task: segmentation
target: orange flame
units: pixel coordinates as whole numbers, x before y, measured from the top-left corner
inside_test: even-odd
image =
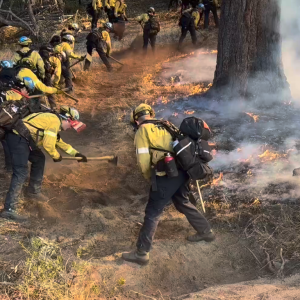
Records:
[[[288,154],[284,154],[274,153],[268,150],[267,150],[262,154],[257,156],[261,159],[262,162],[272,161],[278,159],[282,157],[286,157],[287,155]]]
[[[184,114],[188,114],[189,115],[194,114],[195,111],[190,111],[186,110],[188,111],[184,111]]]
[[[211,147],[216,146],[216,143],[210,142],[208,142],[209,146]]]
[[[256,115],[252,113],[245,112],[246,114],[253,118],[254,122],[257,122],[259,119],[259,115]]]
[[[213,186],[217,186],[223,179],[223,172],[221,172],[218,178],[213,180],[213,181],[211,185]]]

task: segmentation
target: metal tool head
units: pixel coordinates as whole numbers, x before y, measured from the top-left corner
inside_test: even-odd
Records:
[[[115,165],[116,167],[118,163],[118,156],[114,156],[114,158],[110,160],[107,161]]]

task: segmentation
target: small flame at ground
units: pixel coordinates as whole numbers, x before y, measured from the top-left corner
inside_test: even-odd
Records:
[[[195,111],[184,111],[184,115],[185,114],[189,115],[194,114]]]
[[[257,122],[259,119],[259,115],[256,115],[252,113],[245,112],[246,114],[253,118],[254,122]]]
[[[213,180],[213,181],[211,185],[214,186],[218,185],[223,179],[223,172],[221,172],[218,178]]]
[[[262,162],[272,161],[278,159],[282,157],[286,157],[288,155],[286,154],[281,154],[272,152],[268,150],[267,150],[262,154],[257,156],[261,159]]]

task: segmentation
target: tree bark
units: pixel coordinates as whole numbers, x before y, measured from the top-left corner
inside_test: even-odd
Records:
[[[281,53],[280,22],[280,8],[277,0],[232,0],[228,1],[223,1],[221,9],[220,29],[219,34],[217,64],[213,83],[212,92],[216,92],[224,97],[229,98],[243,97],[248,98],[275,97],[280,100],[290,97],[289,85],[284,74]]]

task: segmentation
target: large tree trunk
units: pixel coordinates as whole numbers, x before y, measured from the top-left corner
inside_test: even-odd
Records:
[[[283,69],[281,54],[280,21],[280,8],[277,0],[231,0],[222,2],[218,49],[217,64],[213,83],[212,92],[216,92],[226,98],[247,97],[270,97],[282,100],[283,99],[290,96],[289,87]]]

